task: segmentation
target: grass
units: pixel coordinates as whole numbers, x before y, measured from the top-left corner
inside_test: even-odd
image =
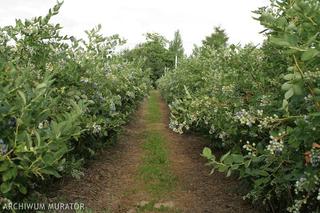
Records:
[[[147,124],[160,123],[161,123],[161,113],[159,104],[158,99],[157,93],[155,91],[151,91],[150,93],[150,97],[148,103]]]
[[[174,190],[175,186],[176,178],[170,171],[170,163],[168,157],[169,154],[167,148],[166,144],[167,142],[159,130],[153,128],[153,124],[161,123],[161,113],[158,98],[158,93],[152,91],[148,102],[147,109],[146,126],[145,137],[143,147],[145,154],[143,158],[143,161],[139,168],[139,174],[141,178],[144,182],[148,191],[152,194],[154,198],[158,199],[162,197],[168,193]]]
[[[75,213],[94,213],[95,211],[93,209],[87,208],[84,210],[75,210]],[[112,210],[110,209],[103,209],[105,210],[101,210],[98,212],[105,213],[112,213]]]
[[[176,179],[174,175],[170,172],[168,156],[168,152],[165,146],[166,141],[160,133],[151,131],[146,132],[146,139],[143,148],[145,150],[145,154],[142,165],[140,167],[139,173],[143,180],[146,185],[148,191],[157,196],[160,197],[174,189]]]
[[[157,203],[153,202],[151,202],[146,205],[142,207],[140,207],[137,209],[137,213],[150,212],[161,212],[170,213],[168,212],[173,213],[181,213],[181,211],[177,209],[171,209],[168,207],[161,206],[160,208],[156,208],[153,206]]]

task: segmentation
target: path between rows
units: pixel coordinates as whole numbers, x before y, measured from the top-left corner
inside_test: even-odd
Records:
[[[157,91],[151,91],[151,98],[145,100],[141,105],[130,123],[124,127],[124,131],[121,135],[116,146],[101,152],[98,158],[92,162],[85,172],[85,176],[80,180],[67,180],[62,182],[57,196],[62,200],[73,202],[77,201],[82,202],[94,212],[122,212],[126,213],[151,212],[222,213],[243,212],[248,213],[256,211],[236,193],[239,183],[231,178],[226,178],[224,174],[216,173],[209,175],[210,168],[205,165],[206,161],[199,155],[206,143],[203,138],[191,135],[180,135],[173,132],[168,128],[169,116],[169,110]],[[163,154],[156,160],[152,151],[153,147],[162,149]],[[153,98],[154,106],[149,102]],[[171,184],[162,183],[166,181]],[[152,116],[152,106],[154,111]],[[158,168],[148,168],[154,166]]]

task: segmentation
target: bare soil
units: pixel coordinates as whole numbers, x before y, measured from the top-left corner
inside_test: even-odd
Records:
[[[132,213],[137,212],[138,206],[150,202],[152,198],[144,189],[144,184],[138,177],[138,168],[141,163],[143,155],[142,145],[144,140],[144,132],[146,127],[147,99],[141,105],[129,124],[125,126],[117,144],[113,147],[105,150],[100,153],[99,157],[86,168],[84,177],[80,180],[66,179],[59,184],[58,190],[55,196],[70,202],[80,201],[84,203],[86,207],[90,208],[95,212],[128,212]],[[258,212],[237,193],[239,182],[232,178],[226,178],[224,174],[216,173],[209,175],[211,169],[205,165],[206,161],[199,155],[208,142],[199,136],[189,135],[180,135],[173,132],[168,128],[169,116],[169,109],[158,93],[162,119],[162,122],[155,124],[154,128],[165,136],[170,154],[170,168],[177,178],[177,185],[174,191],[167,196],[159,200],[158,207],[163,203],[176,210],[175,212],[198,213],[222,213],[245,212]]]

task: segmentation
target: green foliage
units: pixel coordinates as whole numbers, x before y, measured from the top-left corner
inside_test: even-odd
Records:
[[[15,25],[0,28],[0,147],[0,173],[2,178],[0,182],[1,197],[5,197],[14,200],[33,189],[36,182],[53,177],[59,178],[63,175],[73,175],[77,177],[82,173],[78,170],[83,158],[92,156],[97,149],[108,143],[135,108],[137,102],[143,98],[148,90],[150,83],[148,78],[137,63],[128,63],[121,54],[115,54],[115,48],[125,42],[117,36],[105,37],[99,33],[101,25],[87,32],[88,40],[84,41],[60,34],[60,24],[51,24],[50,19],[57,14],[62,3],[58,3],[45,17],[38,17],[31,20],[17,20]]]
[[[216,27],[215,26],[214,31],[211,35],[206,37],[202,42],[204,48],[212,48],[217,49],[221,48],[226,47],[228,39],[229,39],[226,34],[224,29],[221,29],[220,27]]]
[[[166,48],[167,40],[162,36],[156,33],[146,33],[146,42],[140,44],[135,48],[127,53],[127,57],[132,61],[138,60],[142,60],[143,68],[145,70],[150,70],[150,76],[153,82],[154,82],[163,75],[165,68],[170,66],[171,62],[172,64],[169,54]]]
[[[179,30],[175,32],[174,37],[172,41],[170,41],[169,46],[169,51],[172,55],[173,58],[177,56],[178,58],[178,60],[180,60],[184,58],[184,51],[183,44],[180,32]]]
[[[142,68],[145,70],[150,70],[150,76],[155,86],[155,82],[164,74],[166,70],[174,67],[175,59],[175,53],[179,54],[183,53],[183,49],[181,45],[181,38],[177,37],[174,41],[170,42],[170,46],[168,50],[168,40],[162,36],[156,33],[147,33],[145,42],[138,45],[133,49],[129,51],[127,51],[126,56],[130,61],[142,61]]]
[[[258,11],[259,16],[258,20],[267,28],[268,39],[260,49],[249,45],[243,48],[232,45],[219,48],[210,47],[203,51],[199,51],[182,64],[173,72],[169,72],[159,80],[159,86],[171,109],[171,120],[170,127],[175,131],[181,133],[190,129],[200,131],[211,136],[214,148],[228,150],[226,154],[219,158],[215,157],[212,151],[206,147],[203,152],[203,156],[207,158],[214,169],[229,174],[235,173],[250,186],[250,191],[245,197],[254,201],[259,201],[274,212],[288,211],[293,212],[318,212],[320,208],[319,202],[320,196],[320,166],[320,149],[320,110],[319,106],[320,100],[319,90],[320,86],[319,58],[320,44],[319,29],[320,25],[320,4],[318,0],[290,0],[286,1],[272,1],[271,8],[263,8]]]

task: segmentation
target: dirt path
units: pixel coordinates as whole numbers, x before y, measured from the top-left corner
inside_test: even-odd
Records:
[[[168,108],[157,92],[152,92],[150,97],[157,101],[150,107],[150,100],[145,100],[130,123],[125,127],[117,145],[113,148],[103,151],[85,172],[85,176],[80,181],[70,180],[63,183],[58,193],[60,199],[73,202],[78,201],[85,203],[85,206],[96,212],[179,212],[204,213],[257,212],[235,192],[237,188],[237,182],[218,173],[209,176],[210,168],[205,166],[205,161],[200,154],[207,141],[199,137],[188,135],[179,135],[171,131],[168,127]],[[158,113],[152,112],[152,107],[156,109]],[[157,160],[158,151],[164,154],[159,156]]]

